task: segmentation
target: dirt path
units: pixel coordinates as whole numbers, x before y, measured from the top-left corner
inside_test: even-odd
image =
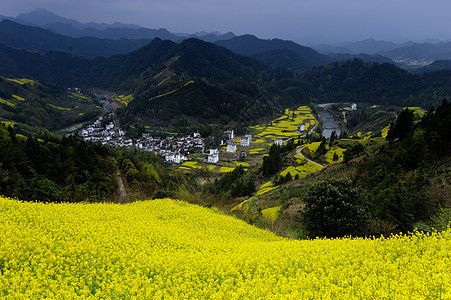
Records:
[[[124,184],[121,176],[119,171],[117,171],[116,178],[116,180],[118,184],[120,194],[119,195],[119,201],[120,203],[124,203],[124,201],[126,198],[126,192]]]

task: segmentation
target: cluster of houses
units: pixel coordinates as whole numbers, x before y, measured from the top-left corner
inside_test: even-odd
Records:
[[[135,140],[126,137],[125,132],[121,129],[119,120],[116,119],[108,123],[103,122],[103,117],[99,117],[95,122],[79,131],[78,135],[86,141],[96,142],[115,147],[136,147],[147,151],[151,151],[160,156],[164,157],[166,161],[174,163],[180,163],[188,159],[186,155],[193,153],[204,153],[205,149],[205,144],[204,140],[199,133],[195,133],[191,136],[181,136],[153,137],[149,134],[144,134],[139,138]]]
[[[86,141],[99,142],[104,145],[109,145],[115,147],[132,147],[134,143],[132,139],[126,137],[124,132],[121,128],[118,120],[113,120],[107,124],[103,124],[103,117],[99,117],[93,124],[89,125],[83,129],[79,131],[78,135]]]
[[[157,137],[153,137],[148,134],[143,134],[142,137],[137,140],[138,146],[148,151],[151,151],[160,156],[165,157],[165,160],[169,162],[174,162],[178,163],[182,162],[186,159],[185,155],[196,153],[203,153],[205,149],[205,143],[203,138],[201,138],[199,134],[195,133],[194,135],[184,136],[175,136]]]
[[[121,127],[118,119],[109,122],[105,122],[103,117],[99,117],[93,124],[87,126],[79,131],[78,135],[86,141],[97,142],[114,147],[135,147],[140,148],[146,151],[151,151],[160,156],[165,158],[165,161],[172,163],[182,163],[188,159],[187,155],[197,153],[206,155],[205,162],[215,164],[219,161],[219,149],[210,149],[205,153],[205,140],[198,132],[188,136],[178,136],[154,137],[149,134],[143,134],[140,138],[133,140],[127,137]],[[226,151],[231,153],[235,153],[237,158],[244,159],[247,153],[237,153],[237,144],[233,141],[234,137],[234,130],[227,130],[225,134],[227,146]],[[252,135],[246,135],[241,138],[241,147],[249,147],[252,140]]]
[[[234,137],[234,132],[233,130],[229,130],[224,132],[227,139],[226,138],[227,144],[226,151],[232,153],[236,152],[237,150],[237,144],[233,141]],[[240,145],[243,147],[249,147],[252,140],[252,135],[246,135],[240,138]],[[223,143],[222,141],[222,143],[221,146]]]

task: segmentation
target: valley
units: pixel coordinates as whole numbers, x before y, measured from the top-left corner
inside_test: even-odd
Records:
[[[417,35],[440,20],[440,13],[424,10],[411,14],[419,3],[409,3],[398,10],[393,3],[360,6],[348,3],[262,3],[257,6],[231,1],[217,6],[209,3],[114,1],[71,2],[61,0],[53,8],[70,16],[83,16],[83,21],[60,16],[41,8],[12,17],[0,15],[0,223],[0,299],[424,299],[451,299],[450,255],[451,177],[451,43],[445,40],[447,18],[441,20],[439,38],[401,42],[370,39],[338,42],[340,38],[360,30],[363,38],[376,27],[384,37],[406,28]],[[305,45],[272,36],[276,31],[289,38],[302,37],[313,40],[319,31],[335,37],[329,43]],[[198,28],[207,15],[209,27],[219,20],[223,34],[210,28]],[[6,0],[4,7],[34,7],[38,2],[21,3]],[[388,9],[397,18],[390,29],[390,17],[379,13]],[[137,24],[141,13],[151,29]],[[110,22],[119,7],[121,22]],[[177,30],[197,33],[174,33],[160,26]],[[414,16],[416,23],[405,19],[405,13]],[[93,16],[104,23],[86,22]]]

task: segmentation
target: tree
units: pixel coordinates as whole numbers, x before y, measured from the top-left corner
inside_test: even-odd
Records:
[[[365,148],[364,147],[361,143],[354,144],[351,148],[346,150],[343,155],[343,160],[347,165],[349,162],[349,161],[365,152]]]
[[[312,186],[307,192],[306,196],[304,197],[305,207],[302,214],[302,222],[312,237],[340,237],[348,235],[361,235],[365,233],[366,224],[368,219],[365,210],[365,202],[363,198],[356,189],[351,187],[351,182],[347,179],[330,179],[332,180],[322,181]]]
[[[281,167],[282,160],[281,157],[280,153],[282,148],[276,145],[272,145],[269,151],[269,155],[263,158],[262,172],[265,177],[269,177],[276,173]]]
[[[340,132],[339,139],[347,139],[349,136],[347,132],[343,130],[343,131]]]
[[[335,130],[333,131],[332,132],[330,137],[329,146],[331,147],[336,139],[337,139],[337,135]]]
[[[393,141],[397,138],[401,139],[401,140],[411,135],[411,134],[413,130],[414,120],[414,116],[413,112],[406,108],[400,114],[398,118],[394,124],[392,123],[388,132],[387,135],[386,139],[389,141]]]
[[[334,161],[338,161],[339,157],[337,153],[335,152],[334,151],[333,160]]]

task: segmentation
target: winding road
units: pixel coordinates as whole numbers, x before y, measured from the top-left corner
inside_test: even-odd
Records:
[[[305,147],[305,146],[301,148],[298,148],[298,150],[297,148],[296,153],[301,155],[304,159],[317,165],[321,167],[322,168],[326,167],[325,166],[318,163],[308,158],[302,154],[302,150],[307,147]]]

